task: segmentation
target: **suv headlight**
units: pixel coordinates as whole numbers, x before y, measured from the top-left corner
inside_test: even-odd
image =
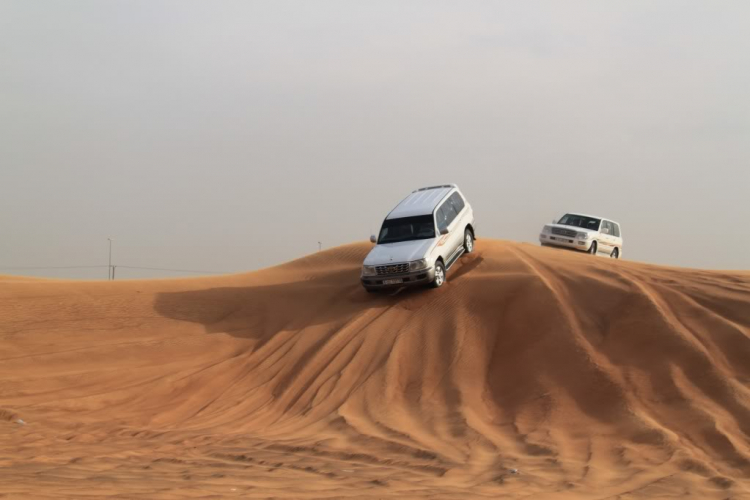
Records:
[[[421,259],[419,260],[410,262],[409,267],[411,272],[412,271],[417,271],[423,269],[427,267],[427,263],[426,259]]]
[[[551,228],[548,226],[544,226],[542,232],[548,234],[551,232]]]
[[[362,275],[365,276],[374,276],[377,274],[375,266],[368,266],[366,265],[362,267]]]
[[[578,234],[577,232],[577,237],[581,239],[588,239],[589,237],[589,233],[585,232],[579,232]]]

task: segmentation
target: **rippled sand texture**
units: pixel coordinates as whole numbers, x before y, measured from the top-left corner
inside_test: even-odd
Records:
[[[370,244],[351,244],[260,272],[213,278],[109,282],[85,282],[0,278],[0,497],[7,498],[307,498],[537,498],[541,499],[750,498],[750,273],[704,271],[659,267],[501,241],[479,240],[475,253],[460,259],[442,289],[407,291],[394,296],[367,294],[358,283],[359,267]]]

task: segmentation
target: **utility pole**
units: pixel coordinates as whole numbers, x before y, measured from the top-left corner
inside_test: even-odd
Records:
[[[320,252],[322,248],[322,245],[320,241],[318,243],[319,250],[318,248],[319,253]]]
[[[108,280],[113,280],[114,278],[114,274],[112,266],[112,241],[114,241],[110,238],[107,238],[109,243],[109,255],[108,276]]]

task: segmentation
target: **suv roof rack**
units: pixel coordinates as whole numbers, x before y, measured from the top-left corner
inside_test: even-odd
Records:
[[[456,184],[445,184],[443,185],[438,185],[420,188],[412,192],[415,192],[424,191],[428,190],[446,188],[453,188],[457,187]]]

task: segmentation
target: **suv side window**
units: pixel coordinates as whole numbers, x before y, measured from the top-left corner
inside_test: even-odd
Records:
[[[447,228],[448,224],[447,219],[447,215],[445,211],[446,206],[444,203],[436,212],[435,216],[438,229],[438,231],[442,231],[443,229]]]
[[[606,228],[607,230],[607,234],[614,236],[613,224],[609,221],[602,221],[602,229]]]
[[[451,203],[449,201],[451,200],[446,200],[436,212],[437,224],[439,231],[441,231],[449,226],[456,217],[456,213]]]
[[[464,207],[465,207],[465,203],[463,199],[460,194],[456,191],[450,196],[449,201],[453,206],[456,212],[456,214],[460,214]]]
[[[609,223],[612,227],[612,232],[611,234],[616,237],[620,237],[619,225],[613,222]]]
[[[458,212],[453,204],[449,198],[444,204],[445,209],[448,217],[448,225],[450,225],[456,218],[458,214]]]

